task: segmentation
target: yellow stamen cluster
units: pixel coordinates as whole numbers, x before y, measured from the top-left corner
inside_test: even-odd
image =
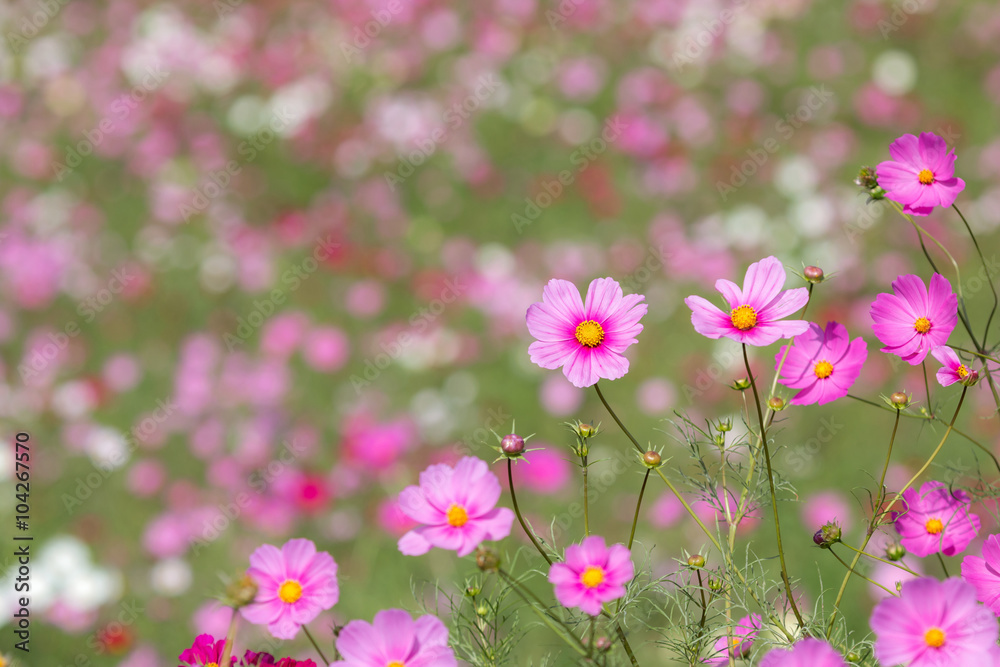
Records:
[[[300,583],[294,580],[287,580],[281,584],[278,592],[278,596],[281,601],[288,604],[292,604],[298,601],[302,595],[302,587]]]
[[[926,631],[924,638],[927,645],[931,647],[938,648],[945,644],[946,637],[944,632],[938,628],[934,627]]]
[[[956,371],[959,378],[965,378],[969,373],[969,369],[964,365],[960,365]]]
[[[447,520],[449,524],[454,527],[462,527],[467,523],[469,518],[466,509],[458,505],[454,504],[449,507],[447,514]]]
[[[914,326],[915,331],[922,334],[926,334],[931,328],[931,322],[925,317],[921,317],[915,321]]]
[[[814,373],[817,378],[822,379],[828,378],[832,374],[834,369],[832,364],[826,360],[821,360],[814,366]]]
[[[600,567],[590,566],[581,574],[581,583],[588,588],[594,588],[600,585],[604,580],[604,572]]]
[[[604,339],[605,333],[602,327],[598,322],[591,320],[581,322],[576,328],[575,335],[578,342],[582,345],[592,348],[597,347]]]
[[[734,327],[742,331],[746,331],[753,328],[757,323],[757,314],[754,308],[748,305],[743,305],[731,310],[731,321]]]
[[[925,527],[928,534],[939,534],[944,530],[944,525],[940,519],[936,518],[931,518],[926,522]]]
[[[919,182],[922,184],[927,185],[931,184],[935,182],[935,177],[932,171],[925,168],[920,171],[918,175]]]

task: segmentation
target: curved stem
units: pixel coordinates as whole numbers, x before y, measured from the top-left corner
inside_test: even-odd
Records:
[[[582,656],[587,656],[587,649],[578,637],[561,621],[542,610],[546,606],[528,589],[523,587],[512,577],[502,569],[498,569],[497,573],[539,617],[547,626]],[[529,596],[534,599],[529,601]]]
[[[776,541],[779,557],[782,579],[784,583],[787,599],[800,627],[805,627],[804,622],[795,602],[788,573],[781,537],[778,507],[764,419],[754,378],[750,367],[745,342],[742,346],[743,356],[755,401],[760,429],[760,441],[764,452],[776,532]]]
[[[323,664],[330,664],[330,662],[324,655],[322,651],[313,637],[306,626],[302,625],[303,630],[310,642],[319,655],[321,659]]]
[[[858,554],[897,568],[915,576],[920,577],[922,575],[912,570],[900,562],[896,562],[885,559],[866,552],[861,551],[847,543],[842,541],[838,542]]]
[[[980,357],[981,358],[999,363],[1000,363],[1000,359],[997,358],[978,351],[970,350],[952,345],[947,345],[954,350],[963,352]]]
[[[531,542],[549,565],[551,566],[553,562],[549,556],[542,548],[534,536],[533,531],[529,529],[522,515],[517,502],[512,475],[512,459],[507,460],[509,488],[511,496],[512,504],[515,514],[523,530]]]
[[[950,577],[947,567],[940,552],[936,554],[942,569],[942,570],[946,579]]]
[[[921,364],[923,371],[923,376],[925,387],[925,391],[928,413],[933,417],[935,413],[932,405],[927,372],[926,358]]]
[[[636,528],[644,493],[651,470],[647,468],[640,491],[637,501],[633,520],[629,539],[627,547],[631,550],[634,539]]]
[[[989,267],[985,259],[976,237],[966,219],[954,202],[952,206],[963,222],[968,232],[983,266],[987,283],[990,287],[993,297],[993,306],[988,317],[983,336],[984,345],[988,337],[988,333],[994,316],[1000,302],[990,273]]]
[[[843,565],[848,569],[847,577],[854,573],[854,565],[856,562],[849,565],[834,552],[832,548],[828,548],[828,551]],[[884,590],[891,595],[898,596],[896,592],[890,590],[881,584],[874,581],[861,573],[857,573],[858,576],[872,584]]]
[[[595,383],[594,386],[599,398],[609,413],[617,424],[628,438],[639,453],[644,454],[645,450],[640,446],[636,439],[622,422],[614,411],[610,406],[604,396],[600,388],[599,383]]]
[[[872,537],[880,524],[882,513],[882,505],[885,499],[885,491],[884,482],[891,459],[891,455],[902,411],[897,408],[892,432],[884,466],[882,471],[878,490],[873,508],[873,516],[860,550],[851,548],[856,552],[852,562],[842,582],[836,598],[826,634],[828,640],[831,636],[835,620],[848,583],[853,572],[862,555],[866,555],[865,550]]]

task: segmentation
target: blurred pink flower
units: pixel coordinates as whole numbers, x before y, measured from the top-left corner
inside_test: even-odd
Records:
[[[575,285],[567,281],[552,279],[543,290],[543,302],[530,305],[526,317],[529,332],[537,339],[529,347],[530,360],[543,368],[552,369],[563,368],[564,375],[577,387],[590,387],[602,378],[612,380],[620,378],[628,372],[629,363],[623,354],[643,328],[639,321],[647,310],[642,295],[623,295],[620,285],[610,277],[591,281],[584,304]]]
[[[567,547],[564,562],[551,564],[548,581],[554,585],[556,598],[564,607],[577,608],[594,617],[600,614],[604,603],[624,596],[626,592],[625,585],[634,577],[634,568],[629,549],[617,543],[608,548],[603,537],[595,535],[585,538],[581,544]]]
[[[948,280],[936,272],[932,277],[929,290],[921,278],[915,275],[901,275],[892,284],[894,294],[880,293],[870,308],[874,333],[885,346],[880,351],[898,356],[912,365],[919,365],[934,347],[946,344],[950,335],[957,325],[957,299]]]
[[[851,523],[850,518],[851,514],[850,507],[842,494],[836,491],[825,491],[813,494],[805,499],[802,510],[802,519],[807,528],[815,529],[830,521],[836,520],[841,526],[844,531],[849,530]]]
[[[500,483],[484,461],[473,457],[464,457],[453,468],[444,463],[431,465],[420,474],[420,486],[408,486],[399,494],[399,506],[405,514],[422,524],[404,535],[398,542],[398,548],[403,555],[416,556],[425,554],[433,547],[456,551],[459,556],[470,555],[483,540],[499,540],[508,536],[515,516],[512,510],[495,506],[501,495]]]
[[[729,664],[729,656],[731,655],[735,658],[744,658],[748,657],[761,628],[761,616],[757,614],[751,614],[740,619],[733,628],[731,640],[728,634],[719,637],[714,644],[711,656],[703,660],[705,664],[719,666]]]
[[[571,466],[564,455],[553,449],[544,447],[534,439],[529,445],[531,449],[542,447],[536,451],[529,451],[525,456],[527,465],[518,466],[518,485],[522,481],[525,488],[540,494],[549,494],[556,493],[565,486],[572,476]]]
[[[1000,535],[989,535],[982,545],[982,556],[967,555],[963,560],[961,566],[962,577],[975,588],[978,600],[1000,617]]]
[[[379,423],[366,413],[360,412],[348,417],[344,428],[344,440],[342,446],[349,461],[362,464],[371,471],[382,470],[392,465],[402,454],[416,445],[416,427],[409,419],[401,418],[389,422]]]
[[[313,542],[306,539],[294,539],[285,543],[281,549],[268,544],[262,545],[250,557],[251,566],[246,573],[257,582],[258,592],[254,603],[240,609],[242,616],[253,624],[267,625],[272,635],[280,639],[294,639],[301,626],[314,620],[321,612],[334,606],[338,602],[337,564],[329,553],[317,552]]]
[[[663,529],[671,527],[674,525],[685,515],[686,511],[680,501],[673,493],[668,492],[663,494],[647,509],[647,517],[650,523],[656,528]]]
[[[943,482],[930,481],[923,484],[919,491],[913,488],[907,489],[902,496],[903,510],[894,513],[895,528],[901,537],[900,542],[908,551],[919,557],[940,553],[946,556],[952,556],[963,551],[975,537],[980,528],[980,520],[978,516],[969,512],[970,504],[968,493],[960,489],[951,490]]]
[[[697,332],[711,339],[727,337],[738,342],[755,346],[766,346],[781,338],[788,338],[804,333],[808,328],[809,323],[803,320],[781,320],[804,306],[809,297],[807,288],[796,288],[781,292],[786,279],[785,269],[776,257],[768,257],[750,265],[746,273],[743,290],[729,280],[719,279],[716,283],[716,288],[725,298],[731,311],[728,315],[702,297],[693,295],[686,298],[685,302],[692,311],[692,324]]]
[[[404,513],[399,504],[398,499],[394,497],[390,497],[382,500],[378,505],[376,512],[376,517],[379,524],[384,530],[394,537],[398,538],[419,524]]]
[[[448,645],[448,629],[438,618],[430,615],[423,616],[414,621],[407,611],[396,609],[379,611],[371,624],[360,620],[352,620],[341,631],[337,638],[336,648],[344,659],[333,662],[329,667],[379,667],[412,665],[416,667],[457,667],[457,662],[452,650]]]
[[[303,343],[303,357],[307,363],[315,369],[324,372],[333,372],[341,368],[348,359],[349,351],[349,342],[347,337],[339,328],[328,326],[314,328],[306,337]]]
[[[797,338],[791,347],[783,346],[775,356],[775,370],[781,370],[779,382],[790,388],[799,390],[789,403],[793,405],[825,404],[846,396],[859,375],[867,357],[867,345],[861,336],[851,341],[845,327],[837,322],[829,322],[824,330],[818,325],[810,322],[808,330]]]
[[[886,192],[886,197],[903,205],[903,212],[915,215],[928,215],[935,206],[950,207],[965,187],[965,181],[954,176],[954,164],[956,157],[953,150],[949,152],[944,139],[932,133],[924,132],[918,138],[911,134],[904,134],[892,143],[889,150],[893,160],[881,162],[876,168],[878,183]]]
[[[770,651],[761,659],[760,667],[848,667],[848,663],[844,660],[843,656],[828,643],[822,640],[814,638],[807,638],[797,642],[789,649],[777,648]]]

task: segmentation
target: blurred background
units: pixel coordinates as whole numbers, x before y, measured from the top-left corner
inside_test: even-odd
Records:
[[[528,362],[525,311],[552,276],[586,284],[609,275],[650,303],[629,375],[603,389],[636,436],[688,466],[669,419],[740,419],[741,398],[725,385],[745,374],[735,344],[696,336],[681,299],[694,292],[712,298],[717,277],[740,281],[749,262],[774,254],[793,270],[816,264],[834,278],[816,288],[808,319],[839,321],[869,342],[870,359],[853,392],[870,399],[906,388],[925,406],[921,373],[880,355],[867,315],[870,302],[901,272],[930,276],[912,228],[885,204],[869,205],[853,181],[860,166],[888,159],[888,144],[903,132],[935,131],[958,150],[957,173],[969,185],[958,201],[997,271],[1000,194],[1000,6],[986,2],[592,0],[451,2],[445,0],[137,2],[18,0],[1,5],[0,86],[0,420],[0,519],[14,531],[14,433],[31,435],[32,653],[14,656],[28,666],[169,667],[199,632],[224,636],[229,613],[211,599],[258,545],[307,536],[339,561],[341,601],[311,625],[329,643],[333,626],[392,605],[417,609],[410,585],[461,586],[475,564],[438,550],[420,559],[400,556],[394,543],[410,526],[393,499],[428,464],[471,453],[492,462],[495,432],[535,433],[531,463],[515,469],[525,511],[539,528],[557,518],[561,547],[582,537],[582,522],[565,514],[581,491],[564,420],[604,421],[592,457],[602,489],[592,526],[613,541],[625,541],[642,474],[613,462],[630,448],[593,395]],[[810,540],[821,522],[836,517],[858,545],[892,425],[892,414],[846,400],[780,413],[775,465],[797,489],[781,507],[792,572],[808,605],[845,570]],[[646,493],[637,541],[657,575],[668,575],[705,539],[655,478]],[[924,220],[960,261],[974,326],[983,327],[990,296],[968,238],[952,210]],[[904,419],[888,484],[900,486],[938,443],[941,425]],[[993,450],[1000,442],[988,391],[976,388],[958,425]],[[974,476],[983,453],[953,436],[933,473],[940,479]],[[877,589],[856,578],[848,590],[849,624],[863,632]],[[763,558],[774,557],[770,518],[739,532]],[[950,417],[960,391],[932,386],[934,410]],[[543,628],[528,636],[526,655],[559,648]],[[754,368],[769,385],[775,348],[755,350]],[[3,557],[3,604],[13,610],[10,555]],[[252,649],[264,636],[257,628],[243,627],[239,644]],[[281,653],[313,657],[301,636]],[[939,576],[938,562],[907,561]],[[14,654],[9,625],[0,651]],[[527,544],[516,530],[503,548]],[[983,510],[984,536],[996,526]]]

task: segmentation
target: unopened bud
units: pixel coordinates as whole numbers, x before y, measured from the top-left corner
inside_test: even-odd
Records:
[[[816,284],[823,282],[825,278],[824,272],[821,268],[814,266],[806,266],[803,271],[803,276],[808,282]]]
[[[735,390],[742,392],[751,387],[751,381],[747,378],[741,378],[735,380],[733,384],[729,386]]]
[[[901,410],[907,408],[910,402],[910,397],[904,392],[894,392],[889,398],[889,402],[894,409]]]
[[[245,574],[233,581],[226,587],[225,596],[227,605],[237,609],[249,605],[255,600],[258,590],[258,586],[254,579],[248,575]]]
[[[906,554],[906,550],[900,543],[893,542],[886,546],[885,557],[891,561],[900,561]]]
[[[689,567],[694,568],[701,568],[705,566],[706,560],[703,555],[699,554],[694,554],[687,559],[687,563]]]
[[[708,585],[709,589],[715,592],[723,591],[724,584],[722,580],[714,577],[710,577],[708,581]]]
[[[828,548],[841,540],[842,532],[840,526],[835,522],[831,521],[823,525],[823,527],[814,534],[813,541],[822,548]]]
[[[612,641],[606,636],[601,636],[596,639],[595,644],[596,649],[601,652],[605,652],[611,649],[612,645]]]
[[[960,381],[962,385],[967,387],[971,387],[978,383],[979,377],[978,371],[974,370],[967,370],[965,375],[961,377]]]
[[[588,438],[592,437],[597,434],[597,429],[593,425],[589,423],[581,423],[583,422],[577,424],[577,432],[580,437],[584,438]]]
[[[777,396],[772,396],[768,401],[768,407],[772,410],[776,412],[783,410],[785,407],[785,402],[781,397]]]
[[[525,452],[525,442],[523,438],[516,434],[508,434],[503,437],[501,441],[501,449],[503,454],[510,458],[519,457]]]
[[[731,419],[724,419],[719,422],[717,429],[720,432],[727,432],[732,430],[733,424]]]
[[[474,586],[470,586],[466,588],[465,594],[469,597],[475,597],[479,595],[482,589]]]
[[[494,572],[498,571],[500,564],[500,559],[498,553],[487,547],[481,546],[476,549],[476,563],[480,570],[486,572]]]
[[[847,662],[852,664],[861,662],[861,656],[854,652],[848,652],[844,657]]]
[[[481,617],[486,617],[489,613],[489,608],[485,605],[479,605],[475,610],[477,615]]]
[[[645,466],[651,469],[658,467],[661,463],[662,459],[660,454],[656,451],[650,450],[643,455],[643,462]]]

